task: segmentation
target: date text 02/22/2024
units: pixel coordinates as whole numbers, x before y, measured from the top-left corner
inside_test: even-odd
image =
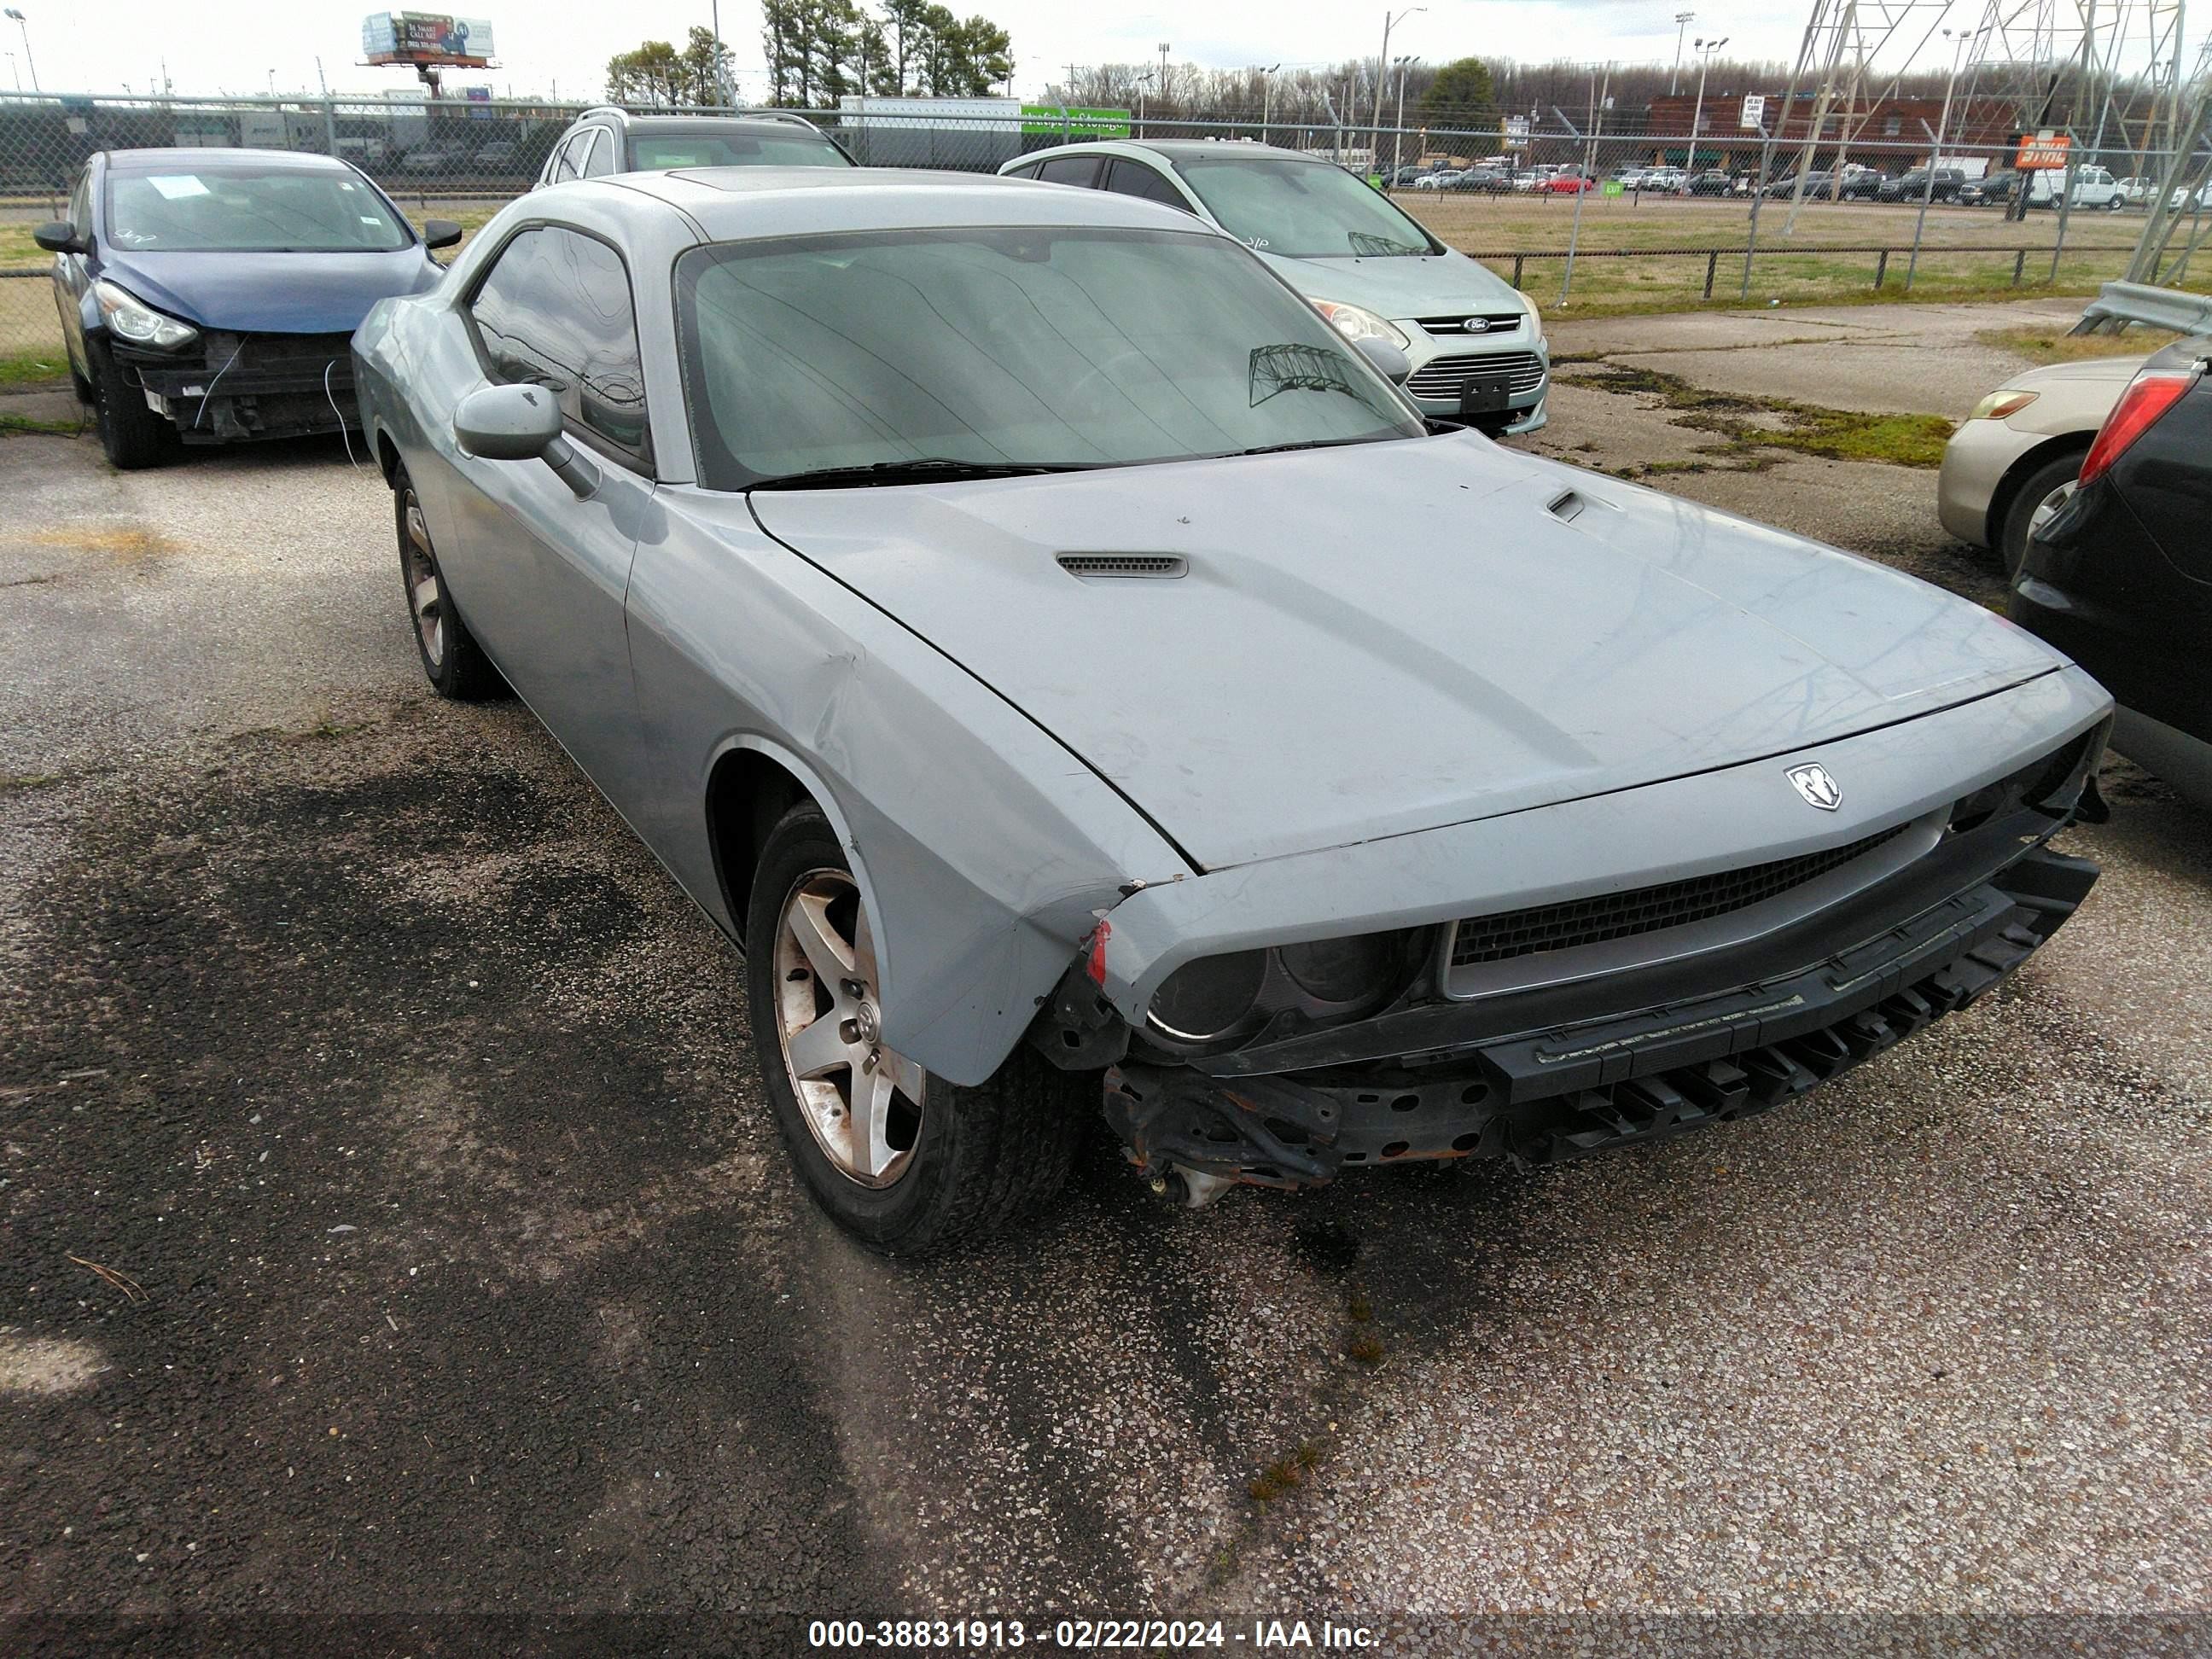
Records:
[[[1298,1619],[1252,1619],[1243,1627],[1220,1620],[1064,1619],[1048,1623],[994,1618],[987,1620],[811,1620],[808,1626],[808,1644],[816,1650],[1013,1650],[1033,1645],[1079,1651],[1244,1648],[1249,1650],[1360,1650],[1376,1646],[1377,1634],[1364,1626]]]

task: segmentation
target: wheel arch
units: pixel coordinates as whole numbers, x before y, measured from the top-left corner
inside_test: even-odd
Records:
[[[725,740],[708,766],[704,808],[715,882],[735,939],[744,947],[755,873],[769,831],[787,811],[803,801],[815,805],[826,817],[845,853],[862,901],[874,921],[879,968],[887,980],[890,943],[884,937],[874,887],[847,817],[826,781],[805,761],[781,744],[758,734],[738,734]]]
[[[1984,516],[1985,545],[2000,550],[2004,523],[2021,488],[2033,472],[2071,451],[2085,457],[2096,435],[2094,428],[2051,436],[2018,457],[2009,465],[1992,492]]]
[[[398,473],[403,460],[398,444],[380,420],[374,428],[372,445],[383,478],[387,486],[396,488]]]

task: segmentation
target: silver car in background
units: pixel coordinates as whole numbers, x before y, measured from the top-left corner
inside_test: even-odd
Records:
[[[1529,432],[1545,424],[1550,350],[1534,302],[1468,256],[1446,246],[1382,194],[1331,161],[1266,145],[1205,141],[1127,140],[1080,143],[1034,152],[1002,166],[1002,174],[1155,200],[1194,215],[1246,244],[1325,313],[1349,340],[1381,339],[1407,353],[1413,368],[1406,387],[1426,415],[1466,422],[1493,434]],[[1445,189],[1475,182],[1463,175]]]
[[[1120,195],[918,173],[738,168],[552,185],[495,216],[434,293],[380,305],[356,338],[362,422],[392,490],[398,562],[423,669],[448,696],[519,692],[747,961],[746,996],[766,1093],[805,1184],[843,1227],[887,1252],[937,1250],[1037,1211],[1057,1190],[1081,1125],[1103,1115],[1153,1189],[1197,1204],[1233,1184],[1307,1188],[1370,1164],[1484,1155],[1540,1164],[1765,1111],[1968,1005],[2026,959],[2075,908],[2096,870],[2050,849],[2099,754],[2111,702],[2091,679],[2023,631],[1925,584],[1797,538],[1423,422],[1390,382],[1388,348],[1355,349],[1248,250],[1187,212]]]

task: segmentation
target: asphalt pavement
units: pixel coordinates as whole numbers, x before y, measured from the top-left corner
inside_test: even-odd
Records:
[[[1166,1207],[1127,1176],[1101,1127],[1044,1224],[971,1256],[890,1266],[846,1243],[798,1190],[755,1080],[738,963],[523,708],[441,704],[421,681],[399,591],[388,493],[332,443],[198,455],[161,472],[114,474],[88,436],[0,435],[0,1613],[1013,1616],[1225,1616],[1237,1646],[1253,1617],[1360,1619],[1407,1650],[1456,1651],[1469,1613],[1672,1615],[1655,1624],[1516,1626],[1521,1640],[1696,1646],[1722,1632],[1685,1614],[1852,1615],[1863,1622],[1726,1627],[1796,1652],[1847,1630],[1915,1650],[2198,1647],[2212,1588],[2212,1376],[2207,1350],[2212,824],[2128,766],[2111,770],[2115,818],[2065,838],[2107,872],[2082,914],[1999,995],[1782,1111],[1660,1146],[1526,1175],[1489,1164],[1380,1170],[1297,1200],[1243,1191],[1196,1215]],[[1790,457],[1767,471],[1654,478],[1990,597],[1992,572],[1935,528],[1928,471]],[[1694,441],[1635,398],[1575,391],[1538,445],[1587,465]],[[1891,1626],[1890,1615],[2160,1615],[2165,1622]]]

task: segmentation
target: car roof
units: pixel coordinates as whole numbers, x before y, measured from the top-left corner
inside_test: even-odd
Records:
[[[581,119],[592,119],[617,125],[634,134],[684,133],[736,131],[763,135],[804,132],[827,141],[829,137],[811,123],[786,118],[764,118],[732,115],[649,115],[622,114],[618,124],[613,113],[593,112]]]
[[[1188,159],[1215,159],[1224,156],[1294,161],[1324,166],[1338,166],[1326,156],[1273,145],[1237,141],[1142,138],[1078,141],[1025,153],[1014,160],[1024,163],[1059,155],[1080,154],[1123,155],[1136,158],[1149,154],[1173,161]]]
[[[301,171],[330,171],[350,173],[355,170],[343,161],[314,153],[250,148],[180,147],[106,151],[106,163],[112,171],[141,173],[185,167],[199,172],[265,170],[273,163]]]
[[[708,237],[718,240],[878,229],[1077,224],[1218,234],[1181,210],[1139,198],[987,174],[871,167],[726,167],[631,173],[556,185],[531,198],[551,205],[564,192],[581,191],[629,192],[659,200],[687,215]]]

